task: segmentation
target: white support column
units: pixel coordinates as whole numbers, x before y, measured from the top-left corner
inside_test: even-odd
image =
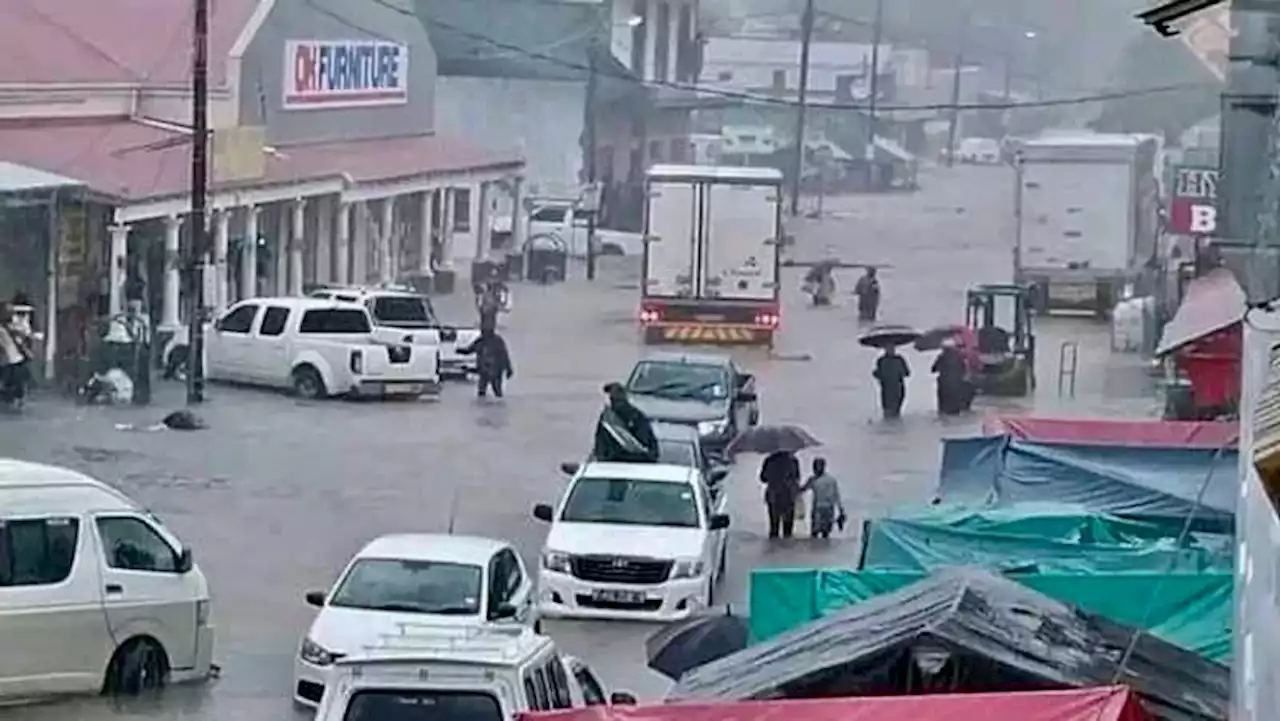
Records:
[[[455,206],[454,189],[450,187],[441,188],[441,222],[440,227],[441,231],[441,268],[452,270],[454,265],[454,251],[453,242],[455,218]]]
[[[213,258],[213,271],[215,279],[213,297],[205,300],[218,312],[229,304],[228,248],[229,250],[231,210],[227,209],[217,213],[215,223]]]
[[[656,46],[658,41],[657,32],[657,0],[646,0],[644,4],[644,23],[646,41],[643,73],[641,77],[641,81],[650,81],[656,78]]]
[[[512,250],[517,253],[524,254],[526,250],[528,228],[528,223],[525,217],[524,200],[524,179],[521,175],[513,179],[511,186],[512,204]]]
[[[380,215],[378,225],[378,275],[380,283],[388,283],[394,280],[395,272],[395,251],[393,247],[394,218],[395,200],[393,196],[382,199],[379,206]]]
[[[333,231],[334,207],[332,195],[315,201],[316,219],[316,237],[315,250],[316,254],[315,281],[320,284],[332,283],[333,278],[333,271],[332,254],[334,242]]]
[[[294,201],[291,209],[292,219],[292,232],[289,243],[288,282],[288,288],[287,293],[292,296],[302,296],[304,282],[303,263],[303,255],[305,239],[305,200],[300,198]]]
[[[475,260],[490,260],[491,250],[491,229],[492,203],[490,191],[493,185],[488,182],[482,182],[475,187],[473,203],[475,207],[473,229],[475,244]]]
[[[108,313],[111,317],[124,312],[125,303],[124,292],[127,279],[127,264],[129,225],[111,225],[110,230],[109,289],[108,298]]]
[[[180,236],[181,220],[176,216],[170,216],[165,220],[164,255],[164,279],[161,328],[175,330],[181,327],[180,304],[181,294],[180,259]]]
[[[368,204],[364,201],[359,201],[352,205],[351,232],[352,244],[351,279],[352,284],[363,285],[367,284],[369,279]]]
[[[278,296],[287,295],[288,270],[288,246],[291,233],[290,229],[291,217],[290,209],[287,202],[281,202],[276,204],[278,209],[277,230],[273,246],[274,266],[274,282],[272,294]]]
[[[419,242],[419,249],[417,273],[430,278],[433,274],[431,261],[433,246],[433,201],[436,191],[425,191],[420,194],[421,212],[421,224]]]
[[[350,269],[351,251],[351,207],[346,201],[338,200],[336,219],[334,265],[335,281],[340,284],[348,284],[352,282]]]
[[[256,206],[248,206],[245,210],[245,220],[244,243],[241,253],[239,300],[257,297],[257,275],[260,209]]]

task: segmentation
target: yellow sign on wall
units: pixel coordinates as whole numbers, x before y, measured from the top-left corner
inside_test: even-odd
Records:
[[[241,126],[214,130],[212,140],[212,153],[213,179],[215,183],[241,182],[261,179],[266,174],[265,129],[261,127]]]

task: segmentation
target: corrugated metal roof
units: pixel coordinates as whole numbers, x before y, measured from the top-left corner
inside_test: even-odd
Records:
[[[1265,386],[1255,408],[1253,424],[1253,454],[1255,463],[1264,466],[1273,465],[1275,457],[1280,450],[1280,343],[1272,344],[1269,353],[1269,364]]]
[[[0,193],[17,193],[38,191],[66,187],[81,187],[86,185],[85,182],[30,167],[0,160]]]

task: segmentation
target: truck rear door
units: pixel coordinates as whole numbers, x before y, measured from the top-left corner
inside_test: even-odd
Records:
[[[702,254],[702,288],[704,297],[737,300],[771,301],[776,298],[778,285],[777,242],[780,194],[776,186],[726,183],[713,183],[706,186],[704,209],[706,236]]]
[[[687,298],[695,296],[696,261],[697,203],[697,185],[687,182],[654,182],[649,185],[644,264],[644,295],[650,297]]]
[[[1022,168],[1021,263],[1024,268],[1043,269],[1091,268],[1097,270],[1125,270],[1128,265],[1133,205],[1132,196],[1132,170],[1128,164],[1092,162],[1026,162]]]

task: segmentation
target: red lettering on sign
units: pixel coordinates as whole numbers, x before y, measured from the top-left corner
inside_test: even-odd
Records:
[[[309,46],[300,43],[296,48],[294,62],[294,91],[300,93],[308,92],[315,87],[315,65],[312,50]]]

